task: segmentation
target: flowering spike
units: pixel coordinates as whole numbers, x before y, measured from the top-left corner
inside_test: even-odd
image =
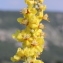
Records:
[[[39,56],[43,51],[44,47],[44,41],[45,33],[43,31],[44,27],[45,28],[43,24],[42,25],[41,21],[46,20],[48,21],[48,16],[46,13],[44,16],[44,12],[46,8],[45,4],[44,6],[43,3],[44,0],[25,0],[25,3],[28,5],[26,9],[25,7],[21,12],[23,14],[23,18],[21,18],[21,17],[16,20],[21,24],[27,25],[26,26],[26,28],[20,31],[16,32],[13,36],[13,39],[14,37],[17,41],[22,42],[22,46],[21,47],[23,48],[18,48],[17,52],[16,53],[12,58],[11,56],[11,59],[13,62],[21,60],[25,60],[24,61],[23,63],[45,63],[43,61],[39,60],[37,60],[37,56],[38,58]]]

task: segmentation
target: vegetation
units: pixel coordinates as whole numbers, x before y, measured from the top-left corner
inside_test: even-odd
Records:
[[[46,36],[46,40],[48,44],[48,46],[47,44],[48,50],[45,49],[42,55],[41,54],[41,59],[43,59],[45,61],[59,60],[62,61],[63,59],[63,38],[62,40],[63,34],[63,28],[62,30],[63,23],[63,13],[57,12],[46,12],[44,13],[48,13],[50,19],[50,23],[46,22],[48,23],[44,22],[43,22],[46,26],[46,31],[45,29],[46,33],[46,34],[50,35],[49,36]],[[5,11],[0,11],[0,32],[2,29],[6,30],[18,28],[16,29],[22,29],[25,27],[23,25],[19,25],[19,24],[16,20],[16,18],[23,16],[18,13],[20,12],[15,11],[17,12]],[[9,41],[7,38],[7,41],[2,42],[1,40],[0,43],[0,62],[2,60],[6,60],[10,61],[10,58],[13,54],[14,56],[15,51],[16,53],[17,47],[13,46],[15,45],[15,42],[12,40]],[[58,34],[56,36],[54,33],[54,32]],[[52,32],[51,36],[50,36],[51,31]],[[52,36],[54,34],[55,37]],[[52,39],[52,37],[54,38],[56,39]],[[48,28],[49,26],[50,30]],[[11,32],[13,31],[11,30],[10,30]],[[48,39],[49,38],[51,39]]]

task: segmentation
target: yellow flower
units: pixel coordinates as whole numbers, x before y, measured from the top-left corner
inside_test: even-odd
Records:
[[[44,39],[41,37],[37,38],[36,41],[37,41],[39,46],[42,45],[44,45]]]
[[[38,18],[39,18],[41,22],[43,15],[43,10],[41,13],[40,11],[37,17]]]
[[[18,57],[20,56],[14,55],[14,57],[11,57],[11,59],[13,62],[18,61],[22,58]]]
[[[22,19],[21,17],[16,20],[21,24],[27,25],[26,26],[26,28],[22,30],[18,30],[14,35],[13,33],[13,38],[20,42],[22,42],[22,46],[19,48],[18,49],[16,53],[12,58],[11,56],[11,59],[13,62],[21,60],[22,60],[26,61],[23,63],[45,63],[40,60],[37,60],[37,59],[41,53],[42,52],[43,52],[44,47],[44,43],[45,41],[44,40],[45,34],[42,29],[44,29],[44,25],[40,22],[44,19],[44,20],[48,20],[48,16],[46,13],[44,16],[44,12],[46,8],[45,4],[44,6],[43,3],[44,0],[25,0],[25,3],[28,5],[26,9],[25,7],[21,12],[23,15]]]
[[[36,40],[33,40],[31,44],[33,46],[37,46],[38,44]]]
[[[30,22],[28,26],[33,29],[37,28],[39,26],[36,24],[31,24],[30,26]]]
[[[39,9],[45,11],[46,7],[46,5],[39,5]]]
[[[45,27],[41,22],[38,27],[40,29],[44,29]]]
[[[44,0],[37,0],[41,3],[43,3]]]
[[[17,21],[21,24],[27,25],[28,24],[28,20],[24,18],[25,19],[21,18],[18,18]]]
[[[19,33],[16,38],[18,41],[21,41],[23,38],[21,33]]]
[[[27,8],[25,8],[20,12],[23,13],[25,15],[27,12]]]
[[[17,21],[21,24],[23,20],[23,18],[18,18]]]
[[[30,19],[29,17],[28,27],[32,28],[33,29],[38,27],[39,25],[40,20],[36,17],[34,16],[32,16],[32,19],[29,15]],[[31,25],[30,26],[30,24],[31,24]]]
[[[24,55],[27,57],[33,56],[34,54],[33,50],[31,48],[27,48],[27,46],[24,50]]]
[[[48,14],[45,14],[43,17],[43,19],[49,21],[48,16]]]
[[[24,40],[22,44],[24,45],[22,46],[23,48],[28,47],[30,47],[30,41],[28,40]]]
[[[25,56],[24,55],[24,53],[22,49],[20,48],[18,48],[16,55],[20,56],[21,57]]]
[[[32,14],[33,12],[33,15],[37,13],[37,12],[36,8],[29,8],[29,10]]]
[[[36,29],[33,34],[33,37],[40,37],[40,33],[43,31],[40,29]]]
[[[30,7],[32,7],[34,3],[34,0],[25,0],[25,3]]]
[[[12,36],[15,40],[17,36],[20,32],[20,30],[17,30]]]

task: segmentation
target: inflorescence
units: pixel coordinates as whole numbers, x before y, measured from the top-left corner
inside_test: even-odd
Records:
[[[46,14],[44,14],[44,12],[46,9],[46,5],[43,5],[43,0],[25,0],[26,5],[27,3],[27,8],[24,8],[23,11],[22,9],[20,13],[24,16],[17,19],[17,21],[21,24],[25,25],[26,27],[26,28],[22,30],[18,30],[14,35],[13,33],[13,38],[17,40],[17,41],[22,43],[22,46],[18,48],[17,52],[16,53],[12,58],[11,56],[11,59],[13,62],[21,60],[25,61],[22,63],[45,63],[43,61],[36,59],[40,57],[38,56],[43,52],[44,46],[44,42],[45,32],[44,34],[43,30],[45,27],[41,22],[41,21],[46,20],[48,21],[48,15]]]

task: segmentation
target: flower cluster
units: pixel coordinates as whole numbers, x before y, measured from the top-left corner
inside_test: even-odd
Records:
[[[37,59],[42,52],[43,52],[44,46],[44,39],[45,33],[43,32],[44,26],[41,22],[41,21],[46,20],[48,21],[48,15],[46,14],[44,14],[45,9],[46,11],[46,7],[47,6],[43,5],[43,0],[25,0],[26,5],[27,3],[27,8],[24,8],[21,12],[22,15],[23,13],[23,17],[18,18],[17,21],[21,24],[25,25],[26,27],[26,28],[22,30],[18,30],[14,35],[13,33],[13,39],[14,37],[17,41],[22,42],[22,45],[20,49],[19,47],[16,53],[12,58],[11,56],[11,60],[15,62],[15,61],[24,60],[24,62],[22,63],[43,63],[43,61],[39,60],[37,60]]]

